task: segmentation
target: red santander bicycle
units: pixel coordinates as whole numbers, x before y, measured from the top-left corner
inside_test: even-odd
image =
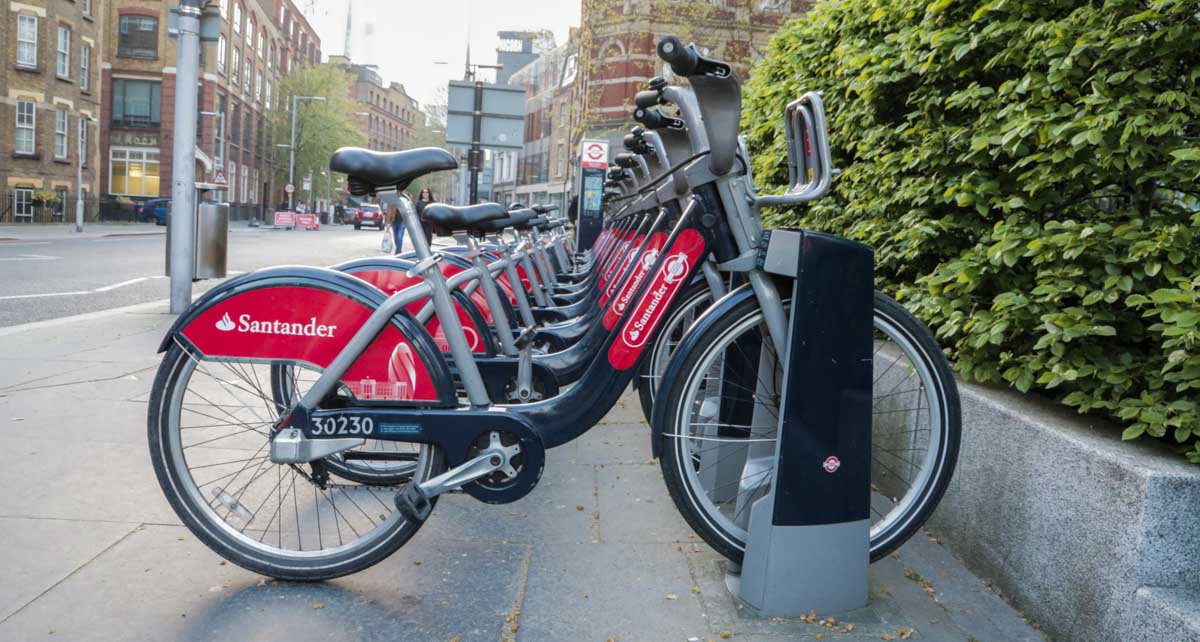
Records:
[[[642,153],[623,158],[614,170],[607,226],[594,252],[564,252],[560,226],[532,211],[509,212],[497,205],[426,207],[425,218],[443,231],[464,232],[462,249],[432,253],[410,201],[401,194],[399,208],[417,250],[404,269],[405,280],[387,292],[357,276],[363,264],[331,269],[280,266],[240,276],[208,292],[174,323],[160,347],[164,355],[149,401],[149,447],[160,486],[185,525],[216,553],[248,569],[277,578],[315,580],[353,573],[378,562],[406,543],[431,514],[440,495],[457,489],[488,504],[514,502],[534,490],[543,472],[546,450],[568,442],[595,426],[640,372],[651,383],[651,440],[676,506],[703,538],[730,559],[741,560],[749,506],[770,488],[778,415],[790,280],[798,276],[771,266],[776,252],[795,252],[793,236],[763,232],[757,206],[808,202],[826,192],[832,175],[821,100],[811,93],[789,105],[787,126],[793,185],[783,196],[755,195],[744,148],[739,144],[740,88],[730,66],[668,37],[658,44],[659,55],[691,83],[691,91],[656,80],[636,100],[643,135],[626,145]],[[928,331],[892,300],[876,293],[871,555],[874,560],[906,541],[936,506],[953,470],[959,431],[958,395],[944,358]],[[330,161],[356,194],[402,191],[416,177],[456,167],[453,155],[433,148],[386,154],[344,148]]]

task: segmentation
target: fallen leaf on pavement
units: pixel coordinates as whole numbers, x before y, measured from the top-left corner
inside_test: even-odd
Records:
[[[664,597],[668,600],[677,600],[678,598],[679,597],[675,594],[668,594]]]
[[[723,639],[729,639],[733,637],[732,633],[730,631],[724,630],[720,631],[718,635]]]
[[[315,610],[318,609],[322,609],[324,608],[324,604],[319,602],[311,604],[311,608]]]
[[[700,594],[701,590],[699,586],[693,586],[691,589],[692,593],[696,594]]]
[[[914,632],[914,629],[906,627],[898,630],[898,637],[903,640],[910,639]]]
[[[585,510],[585,507],[584,506],[580,504],[581,505],[576,505],[576,509],[577,511],[581,511]]]

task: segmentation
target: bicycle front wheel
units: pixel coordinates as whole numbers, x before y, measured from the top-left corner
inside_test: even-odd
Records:
[[[672,410],[665,415],[661,465],[669,492],[684,517],[703,539],[726,557],[740,562],[744,552],[751,505],[770,490],[774,474],[779,400],[783,383],[783,364],[770,340],[756,299],[750,296],[704,329],[696,344],[699,348],[673,358],[681,360],[679,375],[664,382],[656,400]],[[870,553],[873,562],[900,546],[924,523],[940,501],[954,469],[962,429],[957,391],[948,363],[930,332],[898,303],[876,291],[874,303],[874,334],[870,520]]]

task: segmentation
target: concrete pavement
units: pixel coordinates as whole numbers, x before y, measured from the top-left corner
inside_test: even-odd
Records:
[[[320,584],[282,583],[264,579],[223,561],[182,527],[160,492],[147,456],[145,404],[158,361],[154,350],[170,320],[163,306],[147,305],[72,321],[73,333],[62,333],[58,323],[16,327],[0,333],[0,447],[8,456],[0,474],[0,569],[0,640],[139,640],[622,640],[736,640],[897,639],[1005,641],[1041,639],[1038,633],[928,535],[917,536],[897,554],[872,566],[871,608],[837,617],[838,622],[762,619],[740,610],[723,587],[723,560],[691,534],[667,495],[657,463],[649,461],[649,443],[635,397],[628,396],[590,434],[550,452],[543,481],[532,494],[512,505],[487,506],[461,495],[446,496],[422,530],[398,553],[364,573]]]

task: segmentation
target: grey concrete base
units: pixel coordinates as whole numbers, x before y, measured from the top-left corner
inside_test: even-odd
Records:
[[[1135,618],[1134,623],[1139,639],[1145,642],[1200,642],[1200,591],[1188,589],[1144,588],[1137,590],[1135,601]]]
[[[975,572],[992,581],[994,588],[1055,637],[1062,640],[1147,639],[1137,624],[1135,593],[1142,587],[1200,590],[1200,469],[1165,449],[1149,443],[1120,443],[1119,429],[1045,401],[1007,391],[959,383],[963,409],[964,434],[956,475],[930,525]]]

